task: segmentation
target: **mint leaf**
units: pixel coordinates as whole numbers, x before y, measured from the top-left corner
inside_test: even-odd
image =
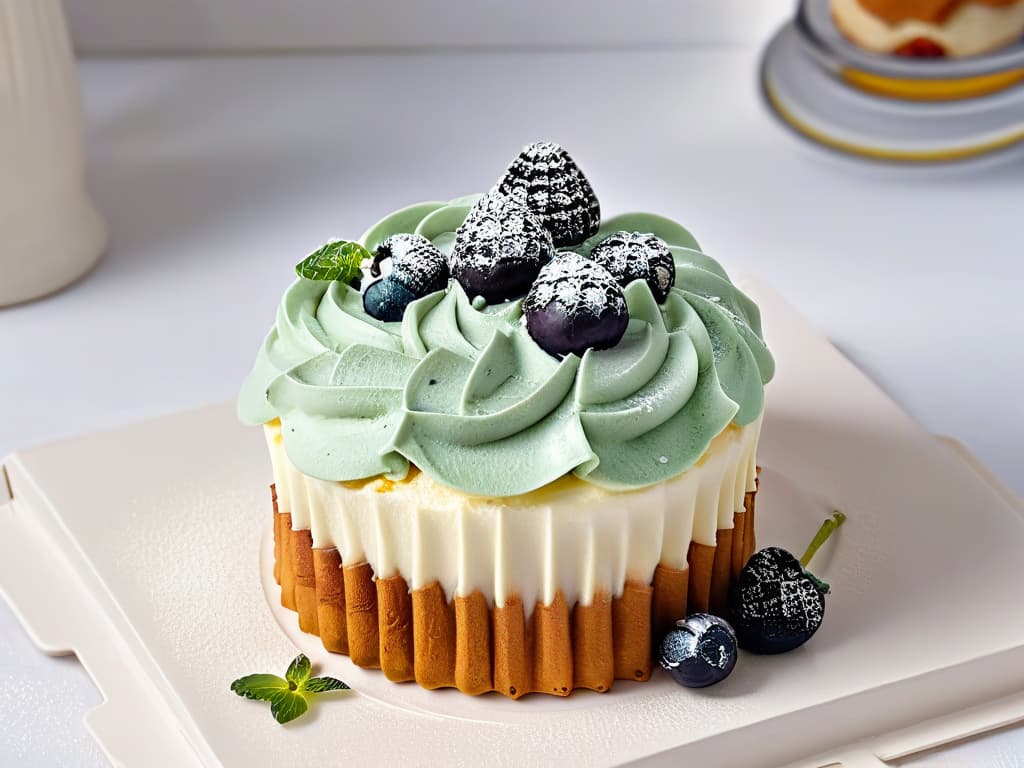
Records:
[[[235,680],[231,685],[231,690],[243,697],[256,700],[270,700],[273,694],[282,691],[289,691],[288,681],[275,675],[267,674],[253,674]]]
[[[305,655],[300,653],[291,663],[288,668],[286,674],[286,680],[290,683],[293,691],[297,688],[301,689],[303,685],[309,677],[311,672],[311,662]]]
[[[317,694],[337,690],[350,690],[349,686],[341,681],[331,677],[317,677],[308,679],[303,688],[304,692]]]
[[[297,691],[284,690],[275,692],[271,697],[271,712],[277,723],[284,724],[302,715],[307,711],[308,706],[305,696]]]
[[[295,267],[299,276],[310,280],[329,281],[339,281],[349,284],[361,275],[361,266],[364,261],[372,258],[371,254],[359,243],[349,241],[335,240],[327,243],[309,255]]]
[[[235,680],[231,685],[231,690],[239,695],[251,699],[271,702],[271,714],[281,724],[289,722],[305,713],[308,708],[308,698],[313,695],[338,690],[348,690],[349,686],[343,682],[331,677],[310,677],[312,665],[308,657],[301,653],[293,659],[287,670],[285,679],[271,674],[253,674]]]

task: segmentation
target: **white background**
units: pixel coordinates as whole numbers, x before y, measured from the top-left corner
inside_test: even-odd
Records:
[[[270,0],[242,2],[66,0],[79,50],[123,55],[81,62],[91,187],[113,230],[111,251],[92,276],[57,297],[0,312],[0,454],[52,439],[233,397],[251,362],[296,260],[331,235],[354,237],[376,218],[411,201],[452,197],[489,186],[523,143],[541,138],[563,142],[586,170],[608,212],[656,210],[683,221],[729,270],[754,273],[770,282],[928,429],[960,438],[1012,488],[1023,493],[1024,373],[1020,211],[1024,182],[1022,162],[938,171],[867,167],[813,154],[771,120],[757,98],[756,69],[759,48],[791,3],[753,1],[630,4],[632,22],[626,23],[622,3],[564,3],[556,20],[539,0],[510,15],[507,4],[457,2],[462,14],[442,15],[437,2],[403,18],[396,2],[366,4],[295,3],[286,15]],[[4,605],[0,608],[0,764],[103,765],[81,723],[81,714],[100,699],[74,661],[53,661],[36,652]],[[1024,739],[1018,732],[974,747],[963,765],[1021,765]],[[336,55],[241,56],[246,50],[387,46],[387,50]],[[132,58],[123,54],[142,51],[185,52],[198,49],[233,50],[231,57]],[[527,40],[544,44],[529,51],[513,46]],[[432,50],[402,50],[413,42]]]

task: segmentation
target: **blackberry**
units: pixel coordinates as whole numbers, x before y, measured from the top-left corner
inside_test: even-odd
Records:
[[[527,292],[541,269],[552,258],[554,251],[551,236],[537,217],[521,204],[499,193],[492,191],[477,202],[457,231],[449,263],[452,275],[463,287],[469,297],[482,296],[490,305],[518,297]]]
[[[658,303],[664,303],[675,280],[675,265],[673,255],[666,243],[661,238],[649,233],[617,231],[602,239],[591,251],[590,258],[605,267],[624,287],[634,280],[641,279],[647,283]]]
[[[496,186],[497,190],[525,205],[541,218],[543,225],[551,232],[556,249],[577,245],[596,233],[600,225],[600,205],[589,182],[570,155],[560,145],[549,142],[538,142],[529,145],[513,160]]]

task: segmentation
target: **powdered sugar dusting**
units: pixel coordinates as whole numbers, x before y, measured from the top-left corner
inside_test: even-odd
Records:
[[[792,555],[776,547],[771,547],[754,555],[746,565],[740,579],[739,588],[742,599],[744,620],[761,622],[765,636],[789,635],[795,632],[812,633],[822,623],[825,603],[823,596],[813,582],[806,577],[802,568]]]
[[[578,244],[597,232],[600,224],[600,206],[590,184],[568,153],[560,145],[550,142],[537,142],[526,147],[510,165],[496,187],[498,191],[524,205],[540,217],[544,226],[551,232],[556,248]]]
[[[671,251],[662,239],[650,233],[618,231],[609,235],[593,248],[590,257],[606,268],[624,286],[637,279],[645,280],[659,303],[663,303],[675,281],[675,265]]]
[[[554,252],[551,236],[539,219],[523,205],[510,198],[493,191],[479,200],[456,232],[456,241],[449,262],[456,277],[470,268],[483,272],[490,271],[496,260],[542,265],[549,260]]]
[[[542,269],[523,306],[524,312],[541,310],[552,301],[556,301],[563,312],[570,318],[585,314],[596,317],[610,310],[617,314],[624,313],[626,309],[625,299],[614,277],[600,265],[578,254],[571,252],[561,252]]]
[[[447,261],[439,249],[429,240],[421,235],[406,233],[398,233],[387,238],[377,249],[371,272],[375,276],[380,274],[379,262],[390,258],[392,267],[390,275],[393,279],[398,281],[416,296],[423,296],[434,291],[443,289],[447,283],[449,274]]]

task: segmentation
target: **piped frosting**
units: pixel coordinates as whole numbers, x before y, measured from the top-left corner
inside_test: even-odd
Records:
[[[700,251],[696,240],[679,224],[652,214],[637,213],[609,218],[595,235],[576,249],[585,255],[609,233],[622,230],[655,234],[669,246],[675,262],[675,285],[660,306],[643,280],[633,281],[624,290],[630,321],[622,341],[613,348],[557,359],[543,351],[526,332],[519,300],[477,308],[456,282],[409,305],[401,322],[380,322],[365,313],[359,293],[343,283],[298,280],[285,292],[273,326],[238,397],[241,420],[256,425],[280,418],[284,449],[291,463],[306,476],[331,481],[350,481],[382,475],[401,480],[412,462],[434,481],[463,493],[500,498],[528,493],[570,473],[587,483],[613,490],[640,489],[678,476],[699,459],[715,437],[732,422],[742,427],[758,420],[763,408],[763,389],[775,366],[763,341],[758,307],[733,285],[721,265]],[[422,203],[393,213],[366,232],[361,241],[371,251],[392,233],[409,232],[423,235],[448,256],[457,232],[477,197],[443,203]]]

